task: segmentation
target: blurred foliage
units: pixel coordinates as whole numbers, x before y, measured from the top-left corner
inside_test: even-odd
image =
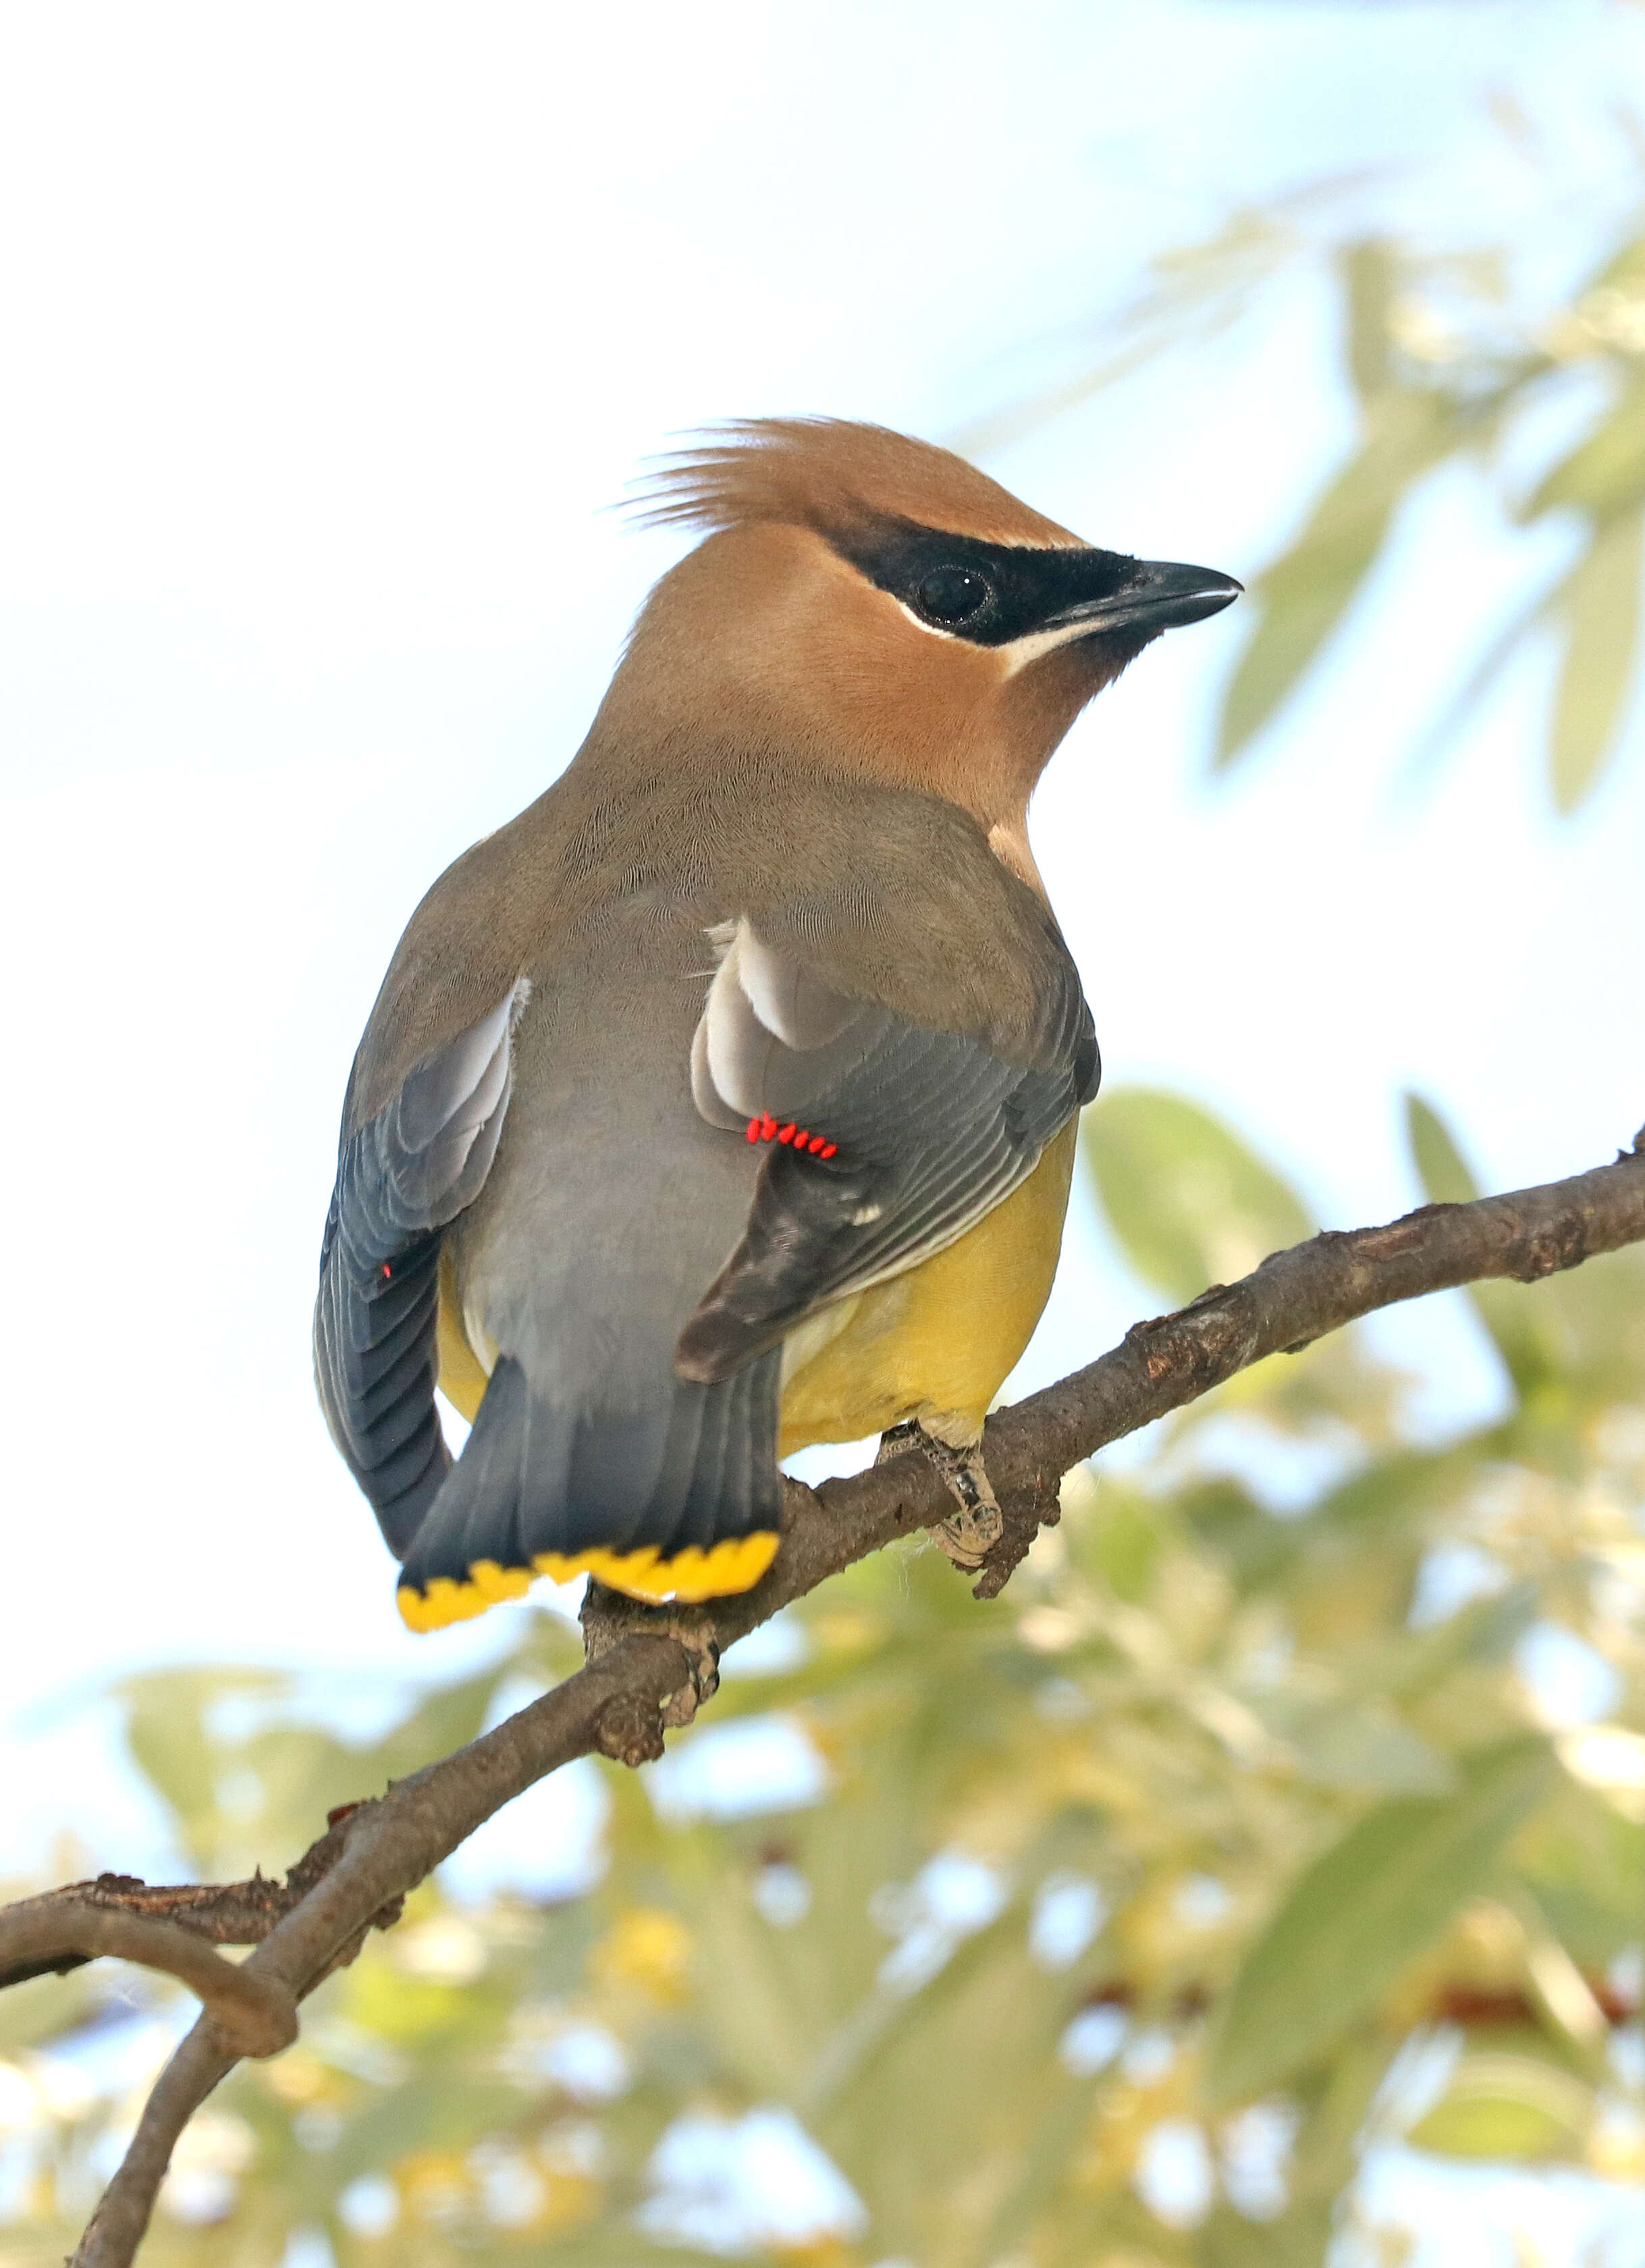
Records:
[[[1557,295],[1516,287],[1516,253],[1546,246],[1435,250],[1382,232],[1365,182],[1345,179],[1318,181],[1260,210],[1240,211],[1211,238],[1157,260],[1149,286],[1107,331],[1105,352],[1083,374],[970,430],[966,443],[986,449],[1074,409],[1141,367],[1207,357],[1208,347],[1259,313],[1274,283],[1324,263],[1338,304],[1340,374],[1353,401],[1355,428],[1346,457],[1324,477],[1282,549],[1252,581],[1237,615],[1247,638],[1223,698],[1213,759],[1223,769],[1245,759],[1332,646],[1426,484],[1446,468],[1472,468],[1508,531],[1557,539],[1533,548],[1530,593],[1512,606],[1482,655],[1456,654],[1459,688],[1427,731],[1420,759],[1429,766],[1454,747],[1459,728],[1528,641],[1550,641],[1559,657],[1546,730],[1547,778],[1556,808],[1571,813],[1595,789],[1619,749],[1638,676],[1641,549],[1645,543],[1645,238],[1633,228]],[[1444,629],[1428,621],[1423,637],[1431,644]]]
[[[1637,2015],[1645,1882],[1645,1255],[1636,1249],[1533,1288],[1487,1286],[1471,1305],[1502,1362],[1501,1414],[1457,1440],[1415,1431],[1410,1384],[1356,1331],[1263,1366],[1065,1488],[1065,1513],[999,1602],[984,1607],[933,1550],[889,1550],[831,1583],[783,1619],[788,1648],[738,1672],[663,1767],[634,1776],[605,1767],[604,1867],[588,1894],[544,1905],[509,1894],[464,1905],[437,1882],[310,2003],[299,2045],[227,2081],[185,2137],[144,2257],[158,2268],[349,2268],[545,2260],[578,2268],[744,2258],[839,2268],[1291,2268],[1400,2257],[1399,2233],[1370,2225],[1355,2182],[1366,2153],[1395,2139],[1443,2157],[1582,2167],[1619,2186],[1645,2182],[1645,2051]],[[335,1805],[468,1738],[506,1697],[562,1675],[578,1656],[570,1626],[538,1610],[497,1668],[428,1697],[370,1743],[301,1718],[290,1680],[236,1669],[144,1675],[123,1688],[131,1753],[193,1866],[215,1877],[289,1864]],[[60,2261],[187,2005],[155,1979],[100,1967],[0,1998],[0,2263]],[[1088,1179],[1130,1262],[1171,1300],[1306,1226],[1299,1200],[1223,1125],[1169,1095],[1109,1096],[1086,1124]],[[797,1804],[735,1759],[760,1723],[789,1727],[826,1771],[822,1800]],[[1464,1194],[1468,1167],[1433,1109],[1411,1101],[1413,1154],[1433,1197]],[[678,1768],[696,1762],[712,1800],[685,1801]]]
[[[1219,764],[1245,754],[1335,634],[1385,552],[1398,516],[1429,475],[1458,460],[1472,460],[1489,477],[1509,521],[1523,530],[1560,524],[1568,535],[1568,555],[1553,578],[1513,614],[1436,729],[1441,747],[1532,632],[1550,633],[1561,652],[1546,742],[1549,783],[1557,808],[1570,812],[1591,792],[1616,749],[1635,680],[1645,497],[1645,239],[1632,238],[1531,324],[1516,314],[1500,258],[1436,259],[1391,241],[1359,240],[1341,247],[1333,259],[1343,305],[1342,361],[1356,406],[1358,430],[1349,460],[1327,480],[1295,535],[1251,586],[1259,615],[1225,695],[1216,747]],[[1521,460],[1541,427],[1564,431],[1527,477]]]

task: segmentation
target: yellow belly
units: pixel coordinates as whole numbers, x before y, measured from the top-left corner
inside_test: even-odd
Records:
[[[994,1397],[1025,1349],[1048,1296],[1060,1249],[1076,1148],[1076,1122],[1072,1122],[1046,1150],[1029,1179],[954,1245],[899,1277],[836,1303],[796,1332],[786,1348],[779,1453],[785,1456],[812,1443],[856,1440],[914,1417],[957,1446],[975,1439]],[[442,1256],[438,1339],[440,1389],[472,1423],[488,1376],[465,1335],[449,1248]]]
[[[1030,1178],[957,1242],[912,1270],[826,1310],[791,1340],[780,1411],[780,1454],[785,1456],[812,1443],[856,1440],[914,1417],[956,1447],[976,1440],[993,1399],[1024,1351],[1047,1300],[1059,1255],[1075,1155],[1077,1122],[1072,1122],[1047,1148]]]
[[[483,1365],[472,1347],[465,1329],[452,1247],[449,1241],[442,1247],[439,1263],[439,1302],[437,1314],[437,1384],[440,1391],[471,1425],[474,1420],[488,1381],[488,1366]]]

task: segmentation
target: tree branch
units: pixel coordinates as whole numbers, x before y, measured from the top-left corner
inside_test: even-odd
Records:
[[[594,1749],[630,1763],[661,1754],[664,1716],[688,1715],[694,1648],[728,1646],[828,1577],[889,1541],[947,1518],[953,1504],[934,1468],[916,1454],[816,1490],[785,1484],[784,1543],[756,1588],[687,1616],[594,1594],[584,1609],[591,1657],[584,1668],[492,1732],[338,1818],[279,1889],[269,1884],[143,1893],[164,1911],[122,1916],[180,1937],[211,1934],[231,1912],[256,1922],[257,1948],[233,1975],[265,2011],[292,2006],[356,1953],[369,1927],[393,1920],[400,1900],[499,1808],[558,1766]],[[984,1437],[987,1465],[1008,1525],[975,1586],[980,1597],[996,1595],[1041,1523],[1054,1521],[1060,1478],[1076,1462],[1204,1394],[1270,1353],[1295,1351],[1370,1311],[1427,1293],[1494,1277],[1528,1282],[1645,1238],[1645,1128],[1615,1163],[1553,1184],[1459,1205],[1428,1206],[1386,1226],[1326,1233],[1275,1256],[1233,1286],[1215,1286],[1179,1312],[1136,1325],[1099,1361],[990,1419]],[[157,2085],[129,2149],[75,2254],[75,2268],[128,2268],[142,2239],[175,2140],[192,2113],[248,2046],[231,2047],[219,2016],[208,2012],[180,2045]],[[126,1949],[147,1960],[161,1940],[143,1932],[117,1944],[75,1921],[77,1934],[33,1937],[11,1923],[32,1910],[106,1918],[118,1894],[91,1900],[83,1884],[0,1915],[0,1965],[39,1960],[40,1947],[70,1954]],[[185,1976],[214,2011],[223,1998],[214,1968]]]
[[[136,1877],[106,1873],[0,1910],[0,1991],[43,1973],[64,1974],[113,1947],[81,1948],[67,1935],[61,1945],[51,1945],[48,1932],[35,1941],[9,1930],[11,1917],[71,1907],[88,1907],[177,1923],[194,1938],[210,1944],[248,1945],[261,1942],[283,1916],[296,1907],[342,1853],[344,1821],[360,1806],[349,1803],[328,1815],[327,1830],[279,1883],[259,1874],[239,1883],[150,1886]],[[387,1926],[399,1918],[400,1900],[373,1919],[375,1926]]]
[[[63,1956],[115,1955],[171,1975],[194,1990],[234,2056],[267,2057],[292,2043],[297,2029],[295,2000],[275,1980],[257,1976],[221,1958],[200,1935],[170,1920],[58,1893],[15,1904],[0,1915],[0,1952],[26,1973],[63,1965]]]

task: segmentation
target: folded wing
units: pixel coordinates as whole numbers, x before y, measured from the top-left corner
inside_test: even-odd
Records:
[[[1096,1090],[1100,1071],[1094,1033],[1071,960],[1061,950],[1050,958],[1035,1027],[1010,1059],[986,1039],[924,1027],[875,1002],[853,998],[790,942],[774,945],[745,917],[719,934],[723,954],[693,1041],[693,1097],[705,1119],[769,1144],[743,1238],[680,1334],[674,1363],[680,1376],[707,1383],[722,1379],[777,1343],[819,1306],[909,1268],[956,1241],[1028,1177],[1048,1142]]]
[[[480,1020],[419,1058],[386,1105],[343,1143],[324,1238],[314,1326],[314,1365],[321,1403],[334,1442],[371,1503],[390,1548],[402,1557],[451,1466],[435,1403],[439,1251],[443,1230],[475,1198],[491,1167],[510,1097],[513,1026],[530,989],[521,982]]]

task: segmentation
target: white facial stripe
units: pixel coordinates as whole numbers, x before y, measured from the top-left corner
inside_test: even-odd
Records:
[[[892,600],[909,622],[922,631],[950,642],[961,642],[955,633],[926,621],[900,599]]]
[[[1095,627],[1090,621],[1071,622],[1031,634],[1000,648],[1007,661],[1006,675],[1010,676],[1049,652],[1088,634]]]
[[[1088,622],[1076,622],[1033,633],[991,650],[1004,659],[1004,674],[1009,678],[1046,653],[1087,633],[1093,626]],[[927,622],[900,600],[894,601],[908,621],[922,631],[951,643],[967,643],[961,635]]]

